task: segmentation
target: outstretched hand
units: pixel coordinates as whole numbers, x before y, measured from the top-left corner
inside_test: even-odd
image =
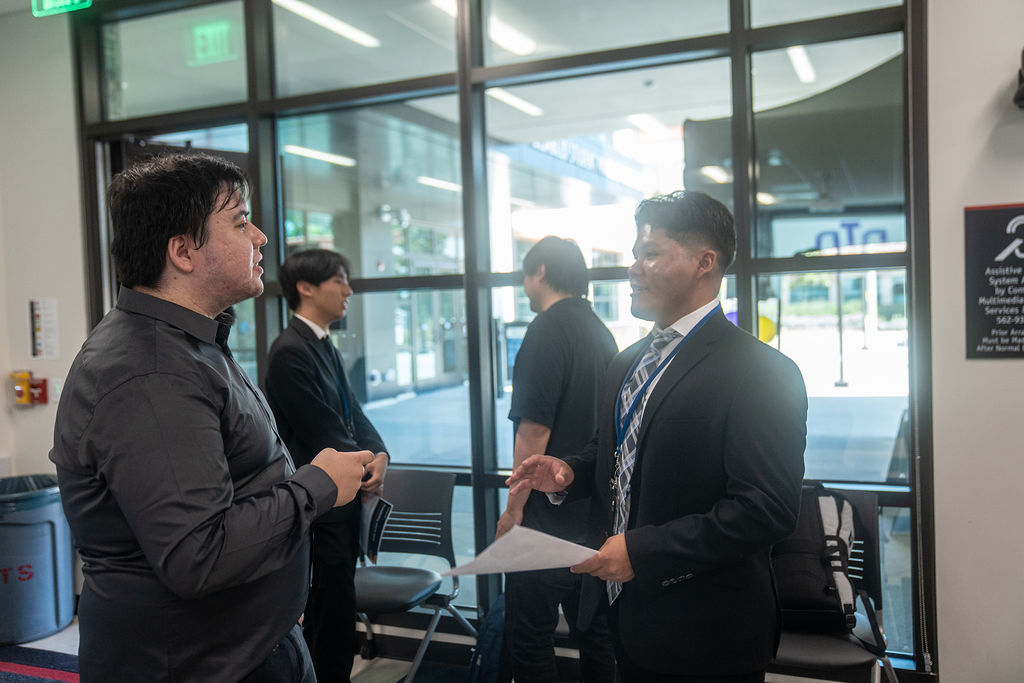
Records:
[[[523,461],[521,465],[515,469],[510,477],[505,482],[510,487],[509,495],[515,495],[522,491],[532,489],[547,493],[553,493],[563,491],[572,483],[574,476],[572,469],[562,460],[553,456],[541,455],[533,455]]]

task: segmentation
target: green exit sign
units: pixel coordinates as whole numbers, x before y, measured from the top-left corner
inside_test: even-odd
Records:
[[[39,17],[74,11],[87,8],[92,5],[92,0],[32,0],[31,6],[33,15]]]
[[[190,36],[187,62],[189,66],[199,66],[235,60],[238,56],[232,45],[232,23],[227,20],[218,20],[193,26]]]

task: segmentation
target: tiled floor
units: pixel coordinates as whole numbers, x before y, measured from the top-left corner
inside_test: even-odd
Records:
[[[410,663],[406,661],[381,658],[370,660],[364,660],[356,655],[353,668],[353,683],[394,683],[404,676],[408,670]],[[20,644],[21,646],[48,650],[77,655],[79,636],[77,616],[68,627],[48,637],[38,640]]]

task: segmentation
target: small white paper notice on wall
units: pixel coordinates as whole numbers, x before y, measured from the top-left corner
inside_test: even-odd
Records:
[[[60,354],[57,303],[56,299],[30,300],[30,318],[32,347],[31,351],[33,358],[50,359],[58,359]]]

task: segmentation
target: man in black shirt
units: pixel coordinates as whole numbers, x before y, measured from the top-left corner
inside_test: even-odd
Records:
[[[78,608],[80,623],[79,667],[82,683],[182,681],[253,682],[314,680],[309,655],[296,625],[306,599],[309,527],[315,518],[355,497],[371,453],[341,453],[327,448],[296,472],[264,398],[230,355],[227,345],[231,305],[262,293],[260,250],[268,238],[248,220],[245,177],[238,167],[213,156],[190,154],[163,157],[128,168],[113,180],[108,195],[113,232],[112,252],[121,286],[117,305],[93,330],[71,367],[58,408],[51,459],[56,465],[63,506],[83,563],[84,585]]]
[[[587,267],[577,244],[550,235],[534,245],[523,260],[524,288],[537,317],[530,323],[515,360],[510,416],[515,425],[514,466],[533,454],[546,453],[563,457],[576,454],[596,433],[599,392],[608,364],[617,351],[615,340],[584,298],[588,282]],[[558,681],[553,639],[560,604],[570,627],[570,635],[580,648],[580,672],[583,683],[613,680],[614,658],[605,622],[596,619],[587,630],[576,629],[580,578],[564,569],[512,573],[506,576],[506,635],[516,683]],[[498,537],[518,523],[577,543],[585,539],[587,506],[583,502],[554,505],[542,493],[526,491],[509,497],[507,507],[497,525]]]

